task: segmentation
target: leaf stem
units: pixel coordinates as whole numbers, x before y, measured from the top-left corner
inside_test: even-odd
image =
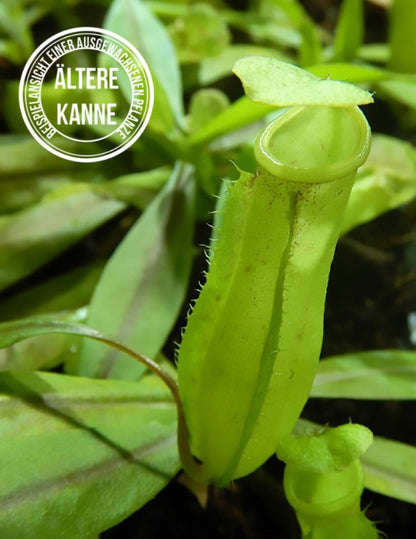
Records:
[[[28,338],[48,334],[68,334],[90,338],[118,350],[143,364],[163,382],[171,392],[177,409],[178,423],[178,448],[182,461],[188,468],[198,471],[201,466],[193,456],[190,449],[188,431],[185,420],[182,402],[180,398],[176,380],[163,369],[156,362],[113,339],[104,335],[96,330],[83,324],[78,324],[55,321],[48,317],[32,318],[0,324],[0,348],[7,347]]]
[[[176,404],[178,425],[177,427],[178,447],[179,452],[183,464],[196,471],[203,467],[193,456],[190,449],[189,440],[189,435],[185,419],[182,402],[180,398],[177,383],[174,378],[170,375],[155,362],[151,359],[135,351],[119,342],[109,338],[97,332],[96,336],[91,336],[91,338],[102,343],[112,347],[128,355],[143,364],[165,383],[172,395]]]

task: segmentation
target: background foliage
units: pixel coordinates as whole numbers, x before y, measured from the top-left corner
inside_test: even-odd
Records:
[[[304,418],[335,425],[353,420],[369,426],[378,438],[364,457],[367,487],[381,494],[367,493],[369,518],[383,522],[381,529],[396,539],[409,537],[416,499],[415,440],[416,353],[415,221],[416,167],[416,55],[416,11],[411,0],[336,1],[254,0],[245,2],[152,0],[4,0],[0,6],[0,300],[0,340],[5,348],[0,351],[0,463],[0,529],[10,537],[56,537],[56,526],[64,526],[68,537],[154,536],[169,532],[170,537],[266,537],[270,526],[283,537],[298,537],[298,529],[282,497],[280,465],[275,460],[226,492],[212,492],[206,512],[177,481],[122,527],[105,532],[155,496],[179,469],[175,440],[175,412],[169,392],[133,360],[75,335],[43,335],[18,342],[27,326],[18,319],[41,316],[34,325],[56,319],[68,324],[85,322],[170,367],[190,300],[195,299],[201,273],[206,267],[204,248],[208,243],[220,182],[238,177],[233,162],[248,171],[256,171],[251,149],[257,132],[274,113],[274,106],[249,102],[231,68],[244,55],[261,55],[292,62],[323,78],[348,80],[374,92],[376,103],[365,110],[375,135],[369,161],[360,169],[345,218],[343,235],[335,258],[328,295],[323,359]],[[124,154],[104,163],[78,165],[52,156],[27,134],[18,108],[17,89],[22,67],[36,46],[55,32],[77,26],[100,26],[119,33],[140,49],[151,69],[157,94],[151,122],[140,140]]]

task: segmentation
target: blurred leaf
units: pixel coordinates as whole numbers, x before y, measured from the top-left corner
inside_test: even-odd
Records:
[[[43,152],[44,156],[53,156],[56,161],[60,159],[49,152],[35,140],[32,136],[28,136],[28,131],[20,111],[19,100],[19,80],[15,79],[8,79],[2,84],[2,88],[0,104],[0,110],[6,124],[13,135],[2,135],[5,137],[25,137],[29,139],[39,147]]]
[[[311,394],[312,397],[329,398],[348,398],[364,400],[369,399],[416,399],[416,352],[396,350],[381,350],[342,355],[322,360],[319,363]]]
[[[16,175],[0,178],[0,212],[7,213],[13,210],[18,210],[37,202],[44,196],[46,201],[54,197],[54,193],[60,193],[78,190],[89,191],[100,196],[116,199],[127,204],[133,205],[142,210],[148,205],[161,189],[170,176],[171,168],[166,166],[146,171],[123,174],[107,181],[105,177],[94,173],[94,169],[82,170],[74,172],[47,172],[36,175]]]
[[[48,369],[54,367],[63,361],[67,361],[73,350],[74,346],[77,342],[77,337],[73,335],[63,334],[53,334],[33,337],[0,350],[0,371],[27,372],[43,369]],[[63,322],[74,323],[80,323],[85,322],[87,313],[86,308],[73,312],[57,313],[52,315],[54,320]]]
[[[0,149],[2,158],[0,161],[0,177],[28,173],[33,174],[38,172],[53,171],[59,169],[75,168],[74,163],[55,156],[46,150],[35,140],[29,135],[22,135],[4,134],[0,136]]]
[[[258,9],[254,13],[246,12],[246,18],[245,31],[248,32],[254,42],[270,42],[279,48],[298,48],[301,42],[300,26],[303,21],[305,13],[300,3],[296,0],[261,0],[258,4]]]
[[[373,135],[370,154],[365,164],[359,169],[345,213],[342,226],[342,233],[346,233],[353,228],[377,217],[387,211],[395,208],[413,199],[416,195],[416,151],[411,144],[392,137],[381,135]]]
[[[231,150],[234,153],[230,154],[231,160],[229,164],[222,167],[221,177],[235,176],[232,174],[235,169],[233,167],[234,162],[238,162],[239,165],[244,166],[244,170],[256,171],[257,166],[256,161],[253,155],[253,144],[262,128],[266,126],[268,121],[272,121],[274,117],[274,113],[270,113],[269,115],[254,122],[225,134],[221,135],[210,143],[209,147],[212,152],[227,152]],[[213,191],[209,193],[212,195]]]
[[[44,195],[55,188],[71,183],[73,176],[63,171],[60,173],[49,173],[37,175],[35,174],[24,176],[18,176],[4,177],[0,178],[0,214],[8,213],[19,210],[39,202]]]
[[[389,65],[393,70],[401,72],[416,73],[416,60],[413,52],[416,46],[416,14],[415,5],[413,0],[394,0],[389,11],[389,36],[390,52]]]
[[[141,507],[163,488],[179,468],[176,444],[176,412],[169,393],[162,383],[152,376],[145,377],[140,383],[113,381],[95,381],[49,373],[24,375],[0,373],[0,401],[2,409],[0,459],[2,466],[2,480],[0,486],[0,531],[2,536],[10,538],[45,539],[84,537],[91,537],[113,526]]]
[[[250,56],[238,60],[235,65],[233,71],[242,81],[247,96],[255,102],[276,106],[314,105],[349,106],[374,102],[371,93],[345,82],[330,80],[323,80],[300,68],[274,59],[257,56]]]
[[[230,40],[230,34],[227,25],[219,12],[208,4],[202,3],[197,3],[190,6],[186,13],[182,17],[178,17],[170,27],[170,34],[177,50],[179,59],[182,63],[197,62],[201,61],[204,57],[216,56],[222,52],[227,46]]]
[[[264,0],[260,2],[260,13],[265,16],[273,16],[278,20],[285,21],[298,28],[303,22],[305,15],[305,11],[300,0]]]
[[[390,57],[390,49],[387,43],[372,43],[362,45],[357,54],[358,58],[366,62],[373,62],[381,64],[386,64]]]
[[[0,348],[8,347],[29,338],[43,335],[62,334],[66,334],[92,338],[101,341],[107,342],[107,338],[96,330],[82,324],[78,324],[62,321],[54,314],[47,314],[6,322],[0,324]]]
[[[379,437],[375,437],[374,442],[367,452],[361,459],[365,473],[365,487],[378,493],[411,503],[416,504],[416,447],[395,441]]]
[[[298,56],[300,66],[304,67],[321,62],[323,53],[320,37],[318,30],[318,26],[315,25],[313,21],[306,17],[305,17],[301,27],[302,40],[300,46]]]
[[[189,107],[189,117],[188,122],[190,132],[195,132],[202,128],[217,117],[222,112],[227,109],[230,104],[228,96],[219,90],[212,88],[201,89],[193,93]]]
[[[343,0],[336,29],[334,48],[335,58],[339,60],[353,60],[356,56],[358,50],[362,44],[363,40],[364,30],[363,0]]]
[[[40,283],[27,289],[19,290],[13,295],[1,301],[0,306],[0,321],[4,321],[41,314],[77,309],[88,304],[93,291],[103,269],[103,262],[89,264],[85,266],[78,266],[74,269]]]
[[[120,176],[112,180],[92,187],[95,192],[109,194],[122,201],[134,205],[142,210],[146,208],[166,183],[171,173],[170,167],[159,167],[152,170],[141,172],[136,172]]]
[[[85,337],[111,348],[119,350],[133,362],[138,362],[162,379],[173,395],[178,399],[175,379],[161,369],[157,363],[117,341],[84,324],[75,323],[66,321],[64,314],[62,319],[55,313],[35,316],[4,323],[0,324],[0,348],[6,348],[33,337],[49,336],[54,334],[61,335],[68,335],[80,337]],[[84,321],[84,309],[80,309],[78,312],[69,316],[81,317]],[[161,353],[158,358],[162,357]]]
[[[281,52],[271,48],[262,47],[250,44],[236,44],[228,47],[221,53],[211,58],[206,58],[200,63],[198,73],[198,82],[204,86],[215,82],[227,76],[231,76],[233,67],[236,61],[243,57],[252,55],[270,57],[282,60],[288,60],[288,57]]]
[[[75,186],[73,192],[64,193],[49,200],[45,200],[34,206],[12,215],[0,218],[0,290],[29,275],[100,225],[124,210],[124,205],[118,201],[108,200],[96,194],[83,190],[77,191]]]
[[[308,71],[321,78],[329,78],[348,82],[356,84],[388,79],[395,75],[386,70],[369,65],[338,62],[339,63],[326,63],[308,66]]]
[[[406,78],[393,80],[381,81],[377,84],[377,87],[380,91],[380,97],[384,95],[401,103],[414,109],[416,109],[416,77],[409,76]]]
[[[91,301],[88,319],[89,325],[117,338],[130,347],[151,358],[158,354],[174,324],[186,294],[192,259],[193,214],[193,176],[190,166],[177,165],[169,182],[133,227],[108,262]],[[84,342],[76,371],[80,376],[129,379],[138,379],[143,373],[144,367],[112,350],[97,346],[96,343]]]
[[[12,2],[5,0],[0,5],[0,32],[11,37],[16,46],[15,51],[19,53],[18,61],[21,62],[25,61],[34,48],[32,36],[29,26],[30,21],[28,21],[25,15],[24,7],[17,2]]]
[[[182,87],[180,71],[174,47],[164,26],[151,12],[145,2],[141,0],[115,0],[111,5],[104,22],[103,27],[117,33],[129,41],[143,56],[150,68],[155,86],[155,100],[154,109],[158,115],[158,106],[163,104],[163,100],[167,101],[179,126],[183,124],[183,116]]]
[[[190,136],[188,142],[191,144],[197,144],[208,141],[264,118],[267,114],[274,110],[273,106],[251,101],[245,95],[232,104],[215,118],[195,133]]]
[[[25,135],[0,135],[0,150],[2,157],[0,164],[0,212],[4,213],[18,210],[37,202],[47,193],[63,186],[77,182],[99,182],[105,178],[103,168],[91,163],[87,170],[74,163],[55,156],[43,148],[33,137]]]
[[[19,47],[16,42],[10,39],[0,39],[0,57],[6,59],[12,63],[18,64],[20,61],[20,52]]]

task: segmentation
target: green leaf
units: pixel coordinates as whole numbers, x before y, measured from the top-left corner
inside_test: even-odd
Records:
[[[113,526],[141,507],[163,488],[179,468],[176,444],[176,412],[168,390],[153,376],[146,377],[139,383],[116,381],[95,381],[49,373],[28,375],[0,374],[0,407],[1,413],[0,434],[0,460],[2,464],[2,480],[0,484],[0,532],[3,537],[14,539],[62,538],[91,537]]]
[[[416,62],[415,55],[409,51],[414,51],[416,44],[416,35],[415,31],[416,23],[416,15],[415,6],[413,0],[394,0],[391,4],[389,12],[389,38],[390,52],[389,63],[391,68],[400,72],[415,73],[416,69]]]
[[[74,168],[74,164],[69,161],[60,158],[45,150],[33,137],[26,135],[16,135],[8,134],[0,136],[0,149],[2,157],[0,164],[0,176],[7,176],[27,173],[32,174],[37,172],[54,171],[62,169]],[[17,91],[17,86],[14,90]]]
[[[21,210],[29,206],[37,203],[52,190],[70,184],[74,179],[78,179],[75,174],[71,175],[70,173],[62,171],[53,173],[39,174],[34,173],[30,175],[1,177],[0,182],[0,213],[5,214]]]
[[[349,354],[321,360],[319,364],[311,395],[312,397],[331,398],[377,399],[416,399],[416,352],[396,350],[382,350]]]
[[[389,61],[390,57],[390,48],[388,44],[384,43],[373,43],[369,44],[365,44],[361,46],[357,54],[358,58],[366,62],[372,62],[381,64],[385,64]]]
[[[233,71],[241,80],[245,91],[249,98],[255,102],[281,107],[303,105],[350,106],[374,102],[371,93],[345,82],[320,79],[314,75],[296,66],[270,58],[266,58],[258,56],[250,56],[238,60],[235,65]]]
[[[272,48],[268,48],[250,44],[235,44],[228,47],[221,53],[211,58],[207,58],[201,61],[198,71],[198,81],[200,85],[204,86],[215,82],[225,77],[232,75],[232,69],[236,61],[243,57],[251,55],[270,57],[276,58],[280,60],[288,60],[289,58],[279,51]]]
[[[118,199],[129,204],[133,204],[140,209],[144,210],[167,182],[172,170],[168,167],[159,167],[148,171],[138,172],[123,175],[99,185],[91,185],[95,192],[109,194]]]
[[[315,429],[306,434],[292,436],[282,439],[277,445],[277,455],[279,459],[301,470],[321,474],[330,472],[339,471],[350,465],[353,461],[362,456],[371,444],[373,439],[371,431],[362,425],[351,423],[332,428]]]
[[[374,442],[365,455],[361,458],[365,472],[365,486],[369,489],[387,496],[393,497],[407,502],[416,504],[416,447],[379,437],[375,437]]]
[[[192,134],[188,140],[189,144],[197,144],[211,140],[229,132],[259,120],[272,111],[273,107],[264,104],[251,102],[245,95],[232,104],[215,118],[205,125],[194,134]]]
[[[20,52],[18,44],[14,41],[10,39],[0,39],[0,56],[8,60],[9,62],[17,64],[21,61]]]
[[[208,4],[196,3],[195,5],[191,5],[183,16],[176,18],[170,28],[170,34],[178,52],[178,57],[182,63],[200,62],[203,58],[218,55],[226,48],[230,40],[230,34],[227,26],[221,15],[215,8]]]
[[[29,275],[100,225],[124,210],[124,205],[118,201],[108,200],[96,194],[70,187],[73,191],[65,192],[45,200],[34,206],[7,217],[0,218],[0,290]]]
[[[193,211],[193,179],[190,167],[178,165],[174,171],[169,182],[133,227],[112,256],[105,269],[91,301],[88,320],[89,325],[117,338],[134,349],[152,358],[158,354],[174,324],[186,294],[192,259]],[[112,350],[99,347],[94,343],[84,342],[76,372],[82,376],[129,379],[139,378],[143,372],[142,366]]]
[[[0,304],[0,321],[7,321],[41,314],[78,309],[88,304],[92,294],[103,268],[103,263],[99,262],[77,267],[60,275],[48,279],[27,289],[17,289],[16,294],[4,299]]]
[[[305,11],[297,0],[264,0],[257,3],[258,7],[255,12],[247,12],[242,14],[241,23],[237,25],[248,33],[254,42],[270,42],[279,49],[289,49],[298,48],[301,41],[300,26],[304,19],[305,15]]]
[[[337,25],[334,47],[335,57],[340,60],[350,60],[354,59],[363,41],[364,30],[363,7],[363,0],[343,0]]]
[[[377,90],[380,90],[379,94],[381,98],[384,94],[387,98],[396,100],[401,103],[414,109],[416,109],[416,77],[409,77],[401,79],[382,81],[377,84]]]
[[[103,335],[94,329],[84,325],[65,322],[58,320],[56,314],[46,314],[12,321],[0,324],[0,348],[8,347],[23,340],[33,337],[42,335],[59,334],[67,334],[87,337],[103,341],[107,340]]]
[[[382,135],[373,135],[370,154],[365,164],[359,169],[343,219],[342,230],[344,234],[356,226],[372,220],[385,212],[395,208],[413,199],[416,195],[416,151],[411,144],[395,138]]]
[[[194,92],[192,96],[189,107],[189,117],[188,122],[190,132],[195,132],[202,128],[213,120],[222,112],[228,108],[230,103],[226,94],[219,90],[212,88],[203,89]]]
[[[25,60],[29,56],[33,49],[33,39],[30,31],[29,24],[24,9],[24,7],[17,2],[2,2],[0,5],[0,30],[10,36],[18,48],[19,56],[18,61],[21,62]]]
[[[164,26],[151,12],[145,2],[141,0],[114,0],[108,12],[103,27],[117,33],[129,41],[143,56],[150,68],[155,85],[155,103],[154,108],[156,113],[160,100],[167,100],[175,118],[180,126],[183,122],[182,84],[179,66],[174,47]]]
[[[142,364],[161,379],[170,390],[177,403],[179,403],[179,399],[176,381],[154,361],[138,353],[125,345],[106,336],[94,329],[83,324],[78,324],[60,320],[53,313],[48,315],[41,315],[13,321],[0,324],[0,348],[7,347],[29,338],[43,335],[64,334],[88,338],[99,342],[122,352],[132,360],[137,361]]]
[[[27,372],[43,369],[49,369],[67,360],[71,355],[78,341],[77,336],[66,334],[47,334],[29,338],[0,350],[0,371]],[[59,313],[50,316],[56,321],[63,323],[82,323],[86,321],[87,312],[85,308],[73,312]],[[0,323],[0,335],[4,330],[4,326]]]
[[[298,61],[301,66],[306,66],[320,62],[322,59],[323,52],[320,38],[319,27],[308,17],[304,16],[301,26],[302,42],[301,42],[298,55],[299,59]]]
[[[332,63],[325,63],[308,66],[308,71],[321,78],[325,79],[329,78],[357,84],[362,83],[388,79],[395,75],[394,74],[384,69],[383,69],[369,65],[340,62],[336,62]]]

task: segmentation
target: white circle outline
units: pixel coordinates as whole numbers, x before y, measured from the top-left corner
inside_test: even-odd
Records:
[[[109,30],[105,30],[97,27],[84,26],[65,30],[53,35],[36,48],[27,61],[24,68],[20,79],[19,88],[19,105],[22,116],[26,126],[31,134],[46,150],[55,155],[64,159],[77,162],[96,162],[103,161],[116,156],[128,149],[141,135],[147,126],[152,113],[154,102],[154,87],[153,82],[149,68],[145,60],[141,54],[131,43],[121,36]],[[109,36],[114,40],[119,41],[127,47],[139,61],[143,70],[147,77],[149,93],[148,100],[148,109],[145,117],[137,132],[134,136],[118,146],[113,150],[108,150],[96,155],[93,157],[79,157],[79,155],[70,155],[57,150],[40,137],[40,136],[32,126],[25,109],[25,93],[26,77],[30,69],[35,58],[52,42],[57,39],[78,32],[93,32],[101,34],[102,37]],[[131,110],[131,102],[130,104],[129,111]],[[50,124],[53,125],[49,120],[45,114]]]
[[[149,85],[149,80],[152,80],[151,77],[144,67],[145,61],[137,50],[127,41],[126,41],[132,50],[128,51],[134,59],[135,54],[139,56],[139,60],[141,60],[141,64],[139,68],[140,71],[144,71],[145,86],[146,93],[149,94],[154,91],[154,88]],[[66,135],[57,129],[56,125],[49,121],[49,122],[59,135],[63,138],[84,144],[105,140],[113,136],[117,132],[119,128],[115,129],[107,135],[94,139],[82,140]],[[74,33],[74,37],[82,36],[83,32],[76,32],[81,28],[86,28],[84,27],[80,27],[71,29]],[[122,147],[128,143],[130,143],[131,137],[136,135],[134,134],[128,136],[128,140],[118,145],[117,148]],[[129,109],[123,120],[120,125],[123,125],[127,117],[132,111],[132,103],[130,103]],[[101,52],[107,55],[112,58],[124,69],[122,65],[119,60],[112,57],[107,51],[103,50]],[[150,104],[146,107],[147,111],[145,119],[147,118],[147,114],[151,115]],[[60,56],[59,59],[63,58],[67,54],[73,52],[77,52],[76,51],[70,51]],[[42,102],[40,106],[45,117],[48,118],[43,108]],[[128,78],[129,82],[131,82],[130,74],[125,71]],[[55,34],[52,38],[56,38],[61,34]],[[116,36],[122,41],[121,36],[118,36],[118,34],[113,34]],[[144,124],[144,119],[140,124],[140,126]],[[57,44],[61,39],[56,39]],[[96,33],[101,33],[101,29],[97,29],[100,31]],[[109,35],[113,32],[108,31]],[[50,143],[53,148],[56,147]],[[97,50],[95,49],[87,49],[90,50]],[[146,120],[146,126],[148,121]],[[71,155],[68,151],[68,155]],[[42,83],[44,79],[43,76]],[[107,159],[111,157],[110,155]],[[150,99],[147,101],[150,102]],[[25,111],[26,113],[26,106]],[[153,108],[153,102],[152,105]]]

